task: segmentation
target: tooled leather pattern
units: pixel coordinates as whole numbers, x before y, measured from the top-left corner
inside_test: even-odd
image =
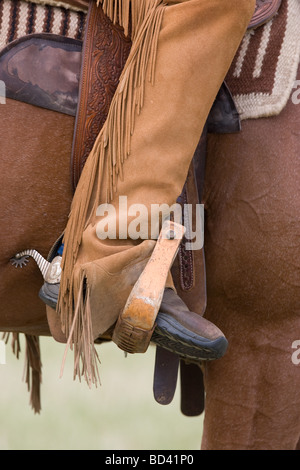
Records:
[[[187,291],[193,287],[194,283],[194,276],[193,261],[192,250],[186,250],[185,245],[186,240],[185,237],[179,247],[178,254],[179,263],[180,269],[180,283],[182,290]],[[188,202],[186,185],[185,183],[182,193],[178,199],[177,202],[181,204],[183,208]],[[183,225],[185,225],[184,214],[182,210]]]
[[[75,188],[78,182],[81,172],[97,136],[101,129],[106,119],[112,99],[118,84],[119,78],[131,48],[131,40],[125,36],[121,27],[112,23],[104,13],[101,7],[93,6],[90,15],[92,26],[88,21],[87,28],[92,27],[93,29],[91,36],[86,36],[86,40],[90,42],[87,46],[86,54],[89,54],[92,49],[92,57],[89,63],[91,69],[85,71],[86,75],[81,86],[86,89],[80,91],[86,95],[81,95],[78,110],[79,115],[77,120],[72,154],[73,164],[73,187]]]

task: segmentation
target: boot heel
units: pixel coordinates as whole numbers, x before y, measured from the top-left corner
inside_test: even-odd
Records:
[[[114,331],[112,339],[120,348],[127,352],[133,353],[146,351],[148,347],[155,325],[155,321],[162,299],[168,274],[176,256],[181,241],[185,232],[185,228],[181,225],[174,222],[168,221],[164,223],[155,247],[151,256],[145,268],[133,288],[128,298],[124,309],[119,318]]]

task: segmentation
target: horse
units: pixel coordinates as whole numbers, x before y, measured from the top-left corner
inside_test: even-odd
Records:
[[[270,111],[258,113],[258,119],[247,119],[251,111],[246,105],[240,111],[245,113],[241,132],[235,135],[209,135],[204,200],[207,213],[206,239],[206,252],[208,297],[207,316],[222,328],[229,340],[229,350],[222,361],[208,364],[205,371],[206,406],[203,445],[203,449],[296,449],[300,434],[299,411],[299,382],[300,378],[299,361],[295,361],[295,348],[299,339],[299,245],[296,241],[300,231],[299,208],[299,186],[300,168],[298,156],[300,148],[299,135],[300,116],[295,84],[281,112],[269,116]],[[300,79],[300,69],[296,61],[296,79]],[[237,67],[238,59],[232,68]]]
[[[247,93],[240,92],[237,78],[244,68],[249,74],[247,47],[253,36],[252,32],[246,36],[228,75],[228,83],[232,86],[242,119],[242,131],[232,134],[208,134],[203,202],[206,214],[205,243],[207,288],[207,305],[205,316],[220,327],[230,342],[228,350],[223,359],[202,364],[205,387],[205,413],[202,449],[260,450],[275,449],[297,449],[300,437],[300,368],[297,354],[299,315],[299,234],[300,228],[299,205],[299,186],[300,166],[298,157],[300,113],[290,84],[288,96],[278,109],[255,115],[249,109],[249,99],[258,96],[248,86]],[[20,270],[12,266],[11,259],[26,247],[35,248],[46,259],[52,246],[65,227],[73,194],[70,173],[70,159],[75,121],[74,115],[66,114],[7,98],[5,104],[0,104],[1,115],[0,138],[1,145],[0,200],[1,231],[0,248],[0,330],[7,333],[24,333],[28,339],[51,335],[44,305],[38,295],[41,284],[41,275],[35,264],[31,262]],[[294,0],[285,0],[277,17],[258,34],[265,44],[273,28],[280,27],[283,15],[290,18],[289,11],[296,4]],[[254,76],[258,80],[264,63],[257,58],[255,62]],[[295,75],[295,65],[288,82],[300,80],[300,69]],[[20,4],[9,0],[2,0],[3,7],[9,3]],[[47,6],[47,12],[56,7]],[[258,109],[255,101],[252,109]]]

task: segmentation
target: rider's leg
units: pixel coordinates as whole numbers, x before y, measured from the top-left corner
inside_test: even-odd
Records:
[[[146,208],[145,218],[140,218],[141,226],[146,221],[150,227],[148,216],[155,205],[166,204],[170,207],[174,204],[183,187],[189,166],[211,106],[243,36],[254,9],[255,0],[203,0],[169,1],[167,6],[161,1],[143,0],[138,5],[143,8],[144,20],[134,31],[132,50],[126,64],[106,122],[87,161],[74,197],[71,214],[65,234],[65,246],[63,258],[63,272],[58,309],[67,335],[74,317],[74,305],[78,306],[80,314],[85,315],[89,305],[94,338],[101,335],[115,323],[124,306],[130,290],[139,277],[152,252],[154,246],[150,240],[145,241],[119,238],[100,241],[97,228],[103,219],[97,211],[98,207],[107,202],[111,203],[117,215],[123,214],[119,196],[126,196],[127,208],[137,204]],[[218,330],[214,330],[212,335],[213,326],[198,315],[199,319],[194,328],[195,335],[214,337]],[[162,286],[172,287],[172,279],[162,277]],[[132,220],[128,216],[126,230]],[[133,16],[136,4],[131,3]],[[141,83],[135,82],[137,73]],[[149,75],[154,79],[151,83],[148,79]],[[183,308],[181,318],[186,316]],[[121,220],[117,219],[117,230]],[[82,288],[86,289],[84,296]]]

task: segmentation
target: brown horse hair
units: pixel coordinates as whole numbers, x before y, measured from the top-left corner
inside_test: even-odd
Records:
[[[27,385],[27,388],[30,393],[30,404],[35,414],[36,413],[40,413],[41,407],[40,386],[42,382],[42,365],[41,361],[39,337],[34,335],[25,334],[25,359],[23,379]],[[12,351],[18,360],[21,350],[19,333],[14,332],[12,333],[8,332],[3,334],[2,337],[6,345],[12,335],[11,343]]]

